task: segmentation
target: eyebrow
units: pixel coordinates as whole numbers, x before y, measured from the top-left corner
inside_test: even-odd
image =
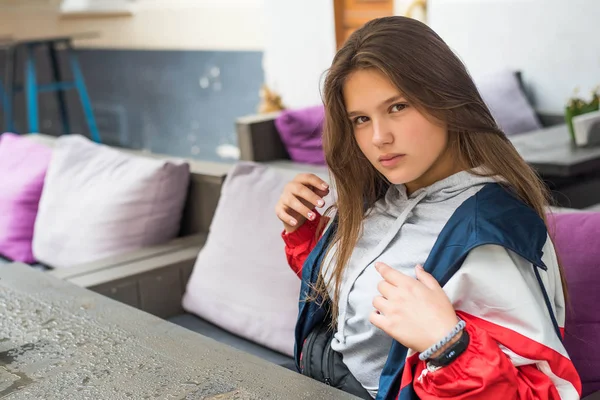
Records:
[[[386,106],[387,106],[404,98],[404,96],[400,94],[393,96],[382,102],[379,106],[380,108]],[[348,113],[348,117],[352,117],[357,116],[364,113],[358,111],[353,111]]]

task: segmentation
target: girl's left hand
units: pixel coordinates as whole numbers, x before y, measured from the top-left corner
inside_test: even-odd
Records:
[[[376,268],[384,280],[377,285],[381,296],[374,297],[373,304],[376,310],[371,314],[370,322],[374,325],[405,346],[420,353],[426,350],[449,334],[459,321],[451,302],[437,281],[420,266],[416,267],[416,280],[382,263],[376,263]]]

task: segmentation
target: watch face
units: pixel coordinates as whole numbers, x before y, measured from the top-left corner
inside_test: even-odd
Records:
[[[452,350],[446,354],[445,358],[448,359],[454,358],[456,355],[456,351],[454,350]]]
[[[437,366],[445,366],[449,364],[453,361],[465,351],[470,341],[469,334],[464,330],[461,338],[436,359],[432,359],[429,361],[432,365]]]

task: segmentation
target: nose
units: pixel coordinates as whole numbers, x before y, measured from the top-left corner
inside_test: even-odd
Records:
[[[393,143],[393,136],[390,124],[384,119],[373,119],[372,122],[373,132],[372,141],[375,146],[380,147]]]

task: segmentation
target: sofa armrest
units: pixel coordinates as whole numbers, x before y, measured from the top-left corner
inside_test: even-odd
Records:
[[[538,119],[543,127],[549,127],[558,125],[565,124],[565,119],[564,115],[553,113],[541,111],[537,111],[536,114]]]
[[[180,237],[163,244],[151,246],[108,257],[95,261],[67,268],[53,269],[47,272],[49,274],[60,279],[69,280],[82,276],[114,268],[122,265],[126,265],[136,261],[144,260],[170,253],[174,251],[192,246],[201,246],[205,243],[207,234],[199,234],[190,236]]]
[[[241,117],[236,120],[236,129],[240,151],[240,159],[246,161],[264,162],[285,159],[291,159],[275,127],[275,119],[280,113],[275,113],[263,114]]]
[[[581,399],[584,400],[600,400],[600,391],[597,391]]]
[[[300,172],[308,172],[317,174],[324,178],[328,176],[328,170],[326,166],[307,164],[292,161],[275,127],[275,119],[279,113],[270,113],[249,116],[238,118],[236,122],[236,127],[238,138],[238,144],[240,148],[240,159],[246,161],[262,162],[278,169]]]
[[[142,310],[162,318],[168,318],[182,313],[182,298],[197,257],[204,244],[206,236],[198,235],[186,239],[190,243],[182,246],[182,241],[131,253],[122,257],[121,262],[99,262],[84,266],[80,269],[72,267],[71,272],[51,271],[53,275],[79,286],[84,287],[113,299]]]
[[[208,232],[219,201],[222,187],[225,179],[226,173],[215,174],[199,173],[192,171],[187,197],[181,220],[180,236],[185,236],[201,234]]]

